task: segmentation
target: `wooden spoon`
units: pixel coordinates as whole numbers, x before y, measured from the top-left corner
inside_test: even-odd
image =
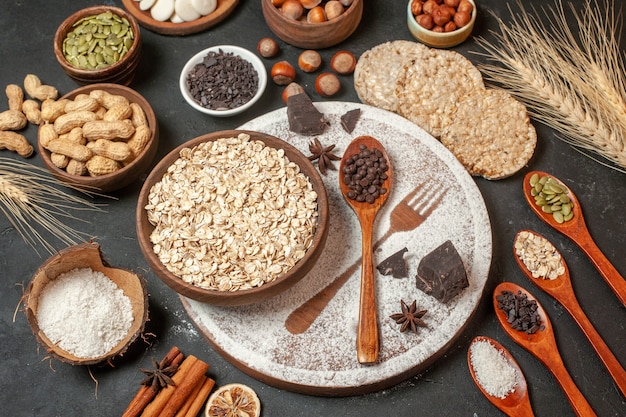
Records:
[[[527,350],[543,363],[554,376],[566,395],[572,407],[577,415],[583,417],[597,416],[590,405],[575,384],[565,367],[558,350],[551,323],[545,311],[539,302],[523,288],[511,282],[501,282],[494,291],[493,302],[496,316],[505,332],[518,344]],[[498,302],[496,297],[504,291],[509,291],[516,294],[519,292],[526,295],[528,299],[537,301],[537,310],[543,327],[531,335],[527,333],[513,329],[508,322],[506,313],[498,307]]]
[[[517,254],[514,247],[514,256],[519,267],[529,280],[564,306],[578,324],[608,370],[623,395],[626,396],[626,372],[583,311],[578,302],[573,289],[571,282],[569,270],[562,256],[564,272],[555,279],[546,279],[542,277],[534,278],[531,272]],[[517,233],[514,243],[518,239],[521,233],[525,232],[532,233],[544,239],[540,234],[527,230],[523,230]],[[554,247],[554,251],[558,254],[558,251]]]
[[[583,252],[585,253],[624,306],[626,306],[626,281],[601,251],[593,240],[589,232],[584,220],[581,207],[576,197],[566,185],[552,175],[539,171],[531,171],[525,176],[523,185],[524,195],[530,207],[540,219],[555,229],[569,238],[580,247]],[[549,176],[568,189],[568,196],[573,204],[572,210],[574,214],[571,220],[561,223],[556,222],[550,213],[544,213],[541,208],[535,204],[534,198],[531,194],[531,190],[530,179],[534,173],[540,176]]]
[[[520,367],[508,350],[495,340],[485,336],[477,336],[472,341],[468,350],[467,360],[470,373],[475,383],[486,398],[501,411],[511,417],[532,417],[534,415],[529,398],[526,380]],[[477,378],[471,358],[471,348],[473,344],[480,341],[486,341],[496,348],[503,356],[511,367],[515,369],[516,377],[516,384],[513,391],[508,394],[503,398],[494,396],[487,392]]]
[[[339,183],[342,194],[357,216],[359,220],[362,232],[362,249],[361,272],[360,299],[359,316],[357,336],[357,358],[359,362],[364,364],[377,362],[379,348],[379,336],[377,319],[372,240],[373,225],[380,208],[384,205],[388,197],[392,180],[392,170],[389,158],[381,143],[373,137],[367,136],[361,136],[354,139],[345,150],[339,167]],[[361,202],[348,198],[349,186],[343,182],[344,170],[347,159],[359,153],[362,145],[370,149],[377,149],[381,151],[388,164],[387,177],[382,185],[387,191],[375,199],[373,203]]]

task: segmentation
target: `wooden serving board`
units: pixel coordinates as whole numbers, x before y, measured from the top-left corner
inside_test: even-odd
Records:
[[[309,394],[331,396],[356,395],[389,387],[424,370],[443,355],[464,329],[479,304],[487,280],[492,254],[491,227],[484,201],[474,181],[452,154],[434,138],[412,123],[394,113],[361,104],[342,102],[314,103],[331,123],[325,133],[317,136],[323,145],[336,144],[337,155],[341,155],[351,140],[359,135],[370,135],[381,141],[387,150],[394,169],[394,181],[389,199],[378,216],[374,232],[374,241],[389,229],[389,213],[411,190],[425,183],[427,188],[444,188],[446,192],[440,204],[419,227],[411,231],[392,234],[373,256],[375,265],[404,247],[408,249],[405,258],[410,273],[406,279],[377,275],[378,316],[381,342],[379,361],[372,365],[360,365],[357,360],[355,345],[359,298],[359,269],[354,273],[307,331],[292,335],[284,325],[289,314],[343,272],[360,257],[361,236],[357,218],[341,196],[336,170],[322,177],[329,193],[330,231],[324,251],[309,274],[289,290],[262,303],[240,307],[217,307],[181,297],[184,307],[192,320],[214,348],[230,362],[255,378],[283,389]],[[452,241],[464,262],[470,286],[446,305],[416,289],[415,278],[418,264],[423,257],[448,239]],[[313,139],[289,132],[285,107],[248,122],[239,128],[262,132],[284,139],[309,156],[308,144]],[[400,311],[400,300],[409,304],[416,299],[418,308],[428,310],[424,318],[429,328],[420,328],[417,334],[400,332],[399,327],[389,316]],[[352,133],[345,132],[340,123],[340,116],[354,108],[362,109],[361,117]]]
[[[161,22],[152,18],[149,10],[144,11],[139,8],[139,2],[132,0],[122,0],[126,10],[136,18],[140,25],[150,30],[160,34],[182,36],[197,33],[208,29],[224,20],[234,9],[238,4],[240,0],[218,0],[216,10],[209,14],[193,21],[175,23],[168,21]]]

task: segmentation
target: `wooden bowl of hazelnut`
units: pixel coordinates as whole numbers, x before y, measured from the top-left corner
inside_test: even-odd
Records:
[[[41,111],[44,122],[39,126],[37,146],[43,161],[54,177],[68,184],[93,192],[109,192],[118,190],[130,184],[149,170],[158,148],[159,129],[155,113],[147,100],[135,90],[119,84],[103,83],[82,86],[68,93],[54,102],[42,103]]]
[[[407,10],[407,22],[409,30],[416,39],[429,46],[437,48],[448,48],[458,45],[468,38],[474,27],[477,12],[474,0],[409,0]]]
[[[359,24],[363,13],[363,0],[261,0],[263,14],[267,24],[274,34],[282,40],[294,46],[307,49],[318,49],[330,47],[338,44],[346,39],[355,31]]]

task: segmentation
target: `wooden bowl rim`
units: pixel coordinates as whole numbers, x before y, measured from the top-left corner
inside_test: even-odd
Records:
[[[37,270],[33,275],[24,296],[25,311],[30,327],[38,342],[45,347],[47,352],[61,361],[75,365],[90,365],[109,361],[118,356],[122,356],[128,348],[142,333],[148,318],[148,310],[149,300],[146,280],[139,274],[129,270],[111,266],[104,258],[99,244],[91,242],[67,247],[48,258]],[[92,358],[84,358],[78,357],[62,349],[51,341],[47,337],[39,327],[37,317],[38,299],[42,289],[62,273],[70,271],[77,267],[88,267],[95,271],[102,272],[130,297],[133,309],[133,322],[128,333],[117,345],[104,355]],[[135,297],[131,297],[126,290],[131,287],[135,288],[135,294],[140,293],[143,299],[138,302]],[[58,264],[69,257],[78,257],[74,261],[60,268]],[[53,277],[48,274],[50,268],[59,269]],[[118,275],[123,275],[124,281],[118,279]]]
[[[148,263],[152,264],[155,274],[169,286],[180,294],[192,299],[210,304],[228,306],[251,304],[282,292],[286,287],[274,294],[271,290],[290,284],[294,284],[304,276],[303,268],[311,268],[323,249],[328,232],[329,215],[328,198],[324,184],[317,170],[307,157],[291,144],[279,138],[264,133],[246,130],[223,130],[202,135],[180,145],[168,153],[153,169],[144,182],[138,198],[138,202],[136,210],[136,225],[139,245]],[[312,245],[302,259],[288,271],[271,282],[260,287],[232,292],[215,291],[201,288],[185,282],[180,278],[166,270],[154,252],[149,236],[154,227],[148,221],[144,207],[147,203],[148,195],[152,186],[161,179],[163,174],[179,156],[180,151],[185,148],[190,148],[205,142],[238,135],[242,133],[250,134],[251,138],[263,141],[267,146],[277,149],[283,149],[291,162],[296,162],[307,176],[318,196],[318,224]]]
[[[81,86],[62,96],[60,99],[70,99],[81,93],[87,93],[93,90],[104,90],[114,94],[119,94],[131,99],[131,101],[140,105],[146,115],[151,132],[150,140],[139,155],[129,164],[114,172],[97,177],[72,175],[54,165],[50,159],[50,151],[44,148],[38,140],[38,149],[46,166],[56,177],[74,185],[81,187],[93,187],[93,191],[99,191],[102,183],[108,183],[114,180],[122,177],[141,163],[150,164],[155,155],[158,144],[159,129],[157,120],[153,109],[149,102],[137,91],[123,85],[112,83],[97,83]],[[112,191],[117,188],[107,188],[102,191]],[[145,160],[150,157],[150,161]]]
[[[130,61],[139,61],[141,46],[141,36],[139,24],[132,14],[121,8],[115,6],[97,5],[81,9],[68,16],[58,27],[54,36],[54,53],[57,60],[63,69],[74,78],[80,79],[84,82],[91,82],[98,79],[104,78],[109,79],[118,77],[120,72],[125,73],[130,72],[129,65],[135,70],[137,64],[131,64]],[[95,70],[81,69],[70,64],[65,58],[62,51],[63,40],[68,32],[73,26],[75,22],[82,18],[103,13],[108,11],[127,19],[132,27],[135,36],[133,44],[127,53],[123,58],[111,65],[101,69]]]
[[[280,20],[285,22],[291,26],[306,28],[326,28],[329,26],[334,26],[338,24],[342,24],[344,20],[345,20],[352,16],[358,10],[355,6],[365,0],[354,0],[352,4],[346,8],[345,12],[334,19],[318,23],[309,23],[305,21],[291,19],[284,16],[277,7],[272,4],[272,0],[260,0],[269,6],[268,12],[279,17]]]
[[[139,9],[138,1],[130,0],[121,0],[127,11],[135,17],[141,25],[150,30],[160,34],[181,36],[188,35],[200,32],[210,28],[219,23],[231,14],[240,1],[238,0],[218,0],[218,4],[216,10],[209,14],[193,21],[177,23],[166,21],[164,22],[158,21],[152,18],[149,10],[143,11]]]

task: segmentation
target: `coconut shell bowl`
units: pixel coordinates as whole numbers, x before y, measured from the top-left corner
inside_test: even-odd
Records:
[[[103,258],[99,245],[95,243],[84,243],[65,248],[54,255],[44,262],[34,274],[27,288],[25,295],[25,312],[31,328],[38,342],[50,356],[63,362],[75,365],[91,365],[109,362],[125,353],[130,345],[141,335],[148,317],[148,297],[145,279],[130,271],[110,266]],[[47,337],[39,326],[38,308],[42,293],[46,287],[61,275],[78,268],[89,268],[94,271],[102,273],[117,285],[128,298],[132,307],[132,321],[128,333],[111,349],[107,353],[97,357],[79,357],[61,348]]]
[[[140,193],[136,210],[136,229],[141,250],[149,265],[156,275],[172,289],[184,297],[209,304],[223,306],[249,305],[260,302],[283,292],[305,277],[314,265],[322,252],[328,235],[329,211],[327,194],[322,179],[313,164],[297,149],[288,143],[278,138],[258,132],[231,130],[210,133],[193,139],[173,150],[158,163],[146,179]],[[297,164],[301,171],[308,179],[317,195],[317,224],[311,236],[311,244],[302,257],[294,264],[260,286],[254,285],[250,287],[225,290],[192,284],[170,271],[155,252],[151,237],[156,227],[149,221],[147,207],[151,190],[156,183],[160,182],[166,172],[179,158],[181,151],[185,149],[194,149],[196,146],[223,138],[233,138],[242,133],[249,134],[251,141],[260,140],[266,147],[284,151],[284,155],[293,163]],[[246,271],[246,276],[252,280],[257,276],[263,276],[263,271]],[[213,272],[203,273],[204,280],[208,277],[217,280]],[[209,243],[191,242],[194,247],[206,247]],[[257,208],[253,203],[243,203],[250,204],[250,212],[256,212]],[[213,263],[212,259],[202,259],[202,265]],[[222,232],[214,229],[210,234]],[[181,237],[185,232],[179,227]],[[167,246],[167,243],[159,243],[161,247]],[[189,212],[187,216],[196,216]],[[275,238],[280,240],[280,235]],[[273,233],[269,229],[268,234]]]

